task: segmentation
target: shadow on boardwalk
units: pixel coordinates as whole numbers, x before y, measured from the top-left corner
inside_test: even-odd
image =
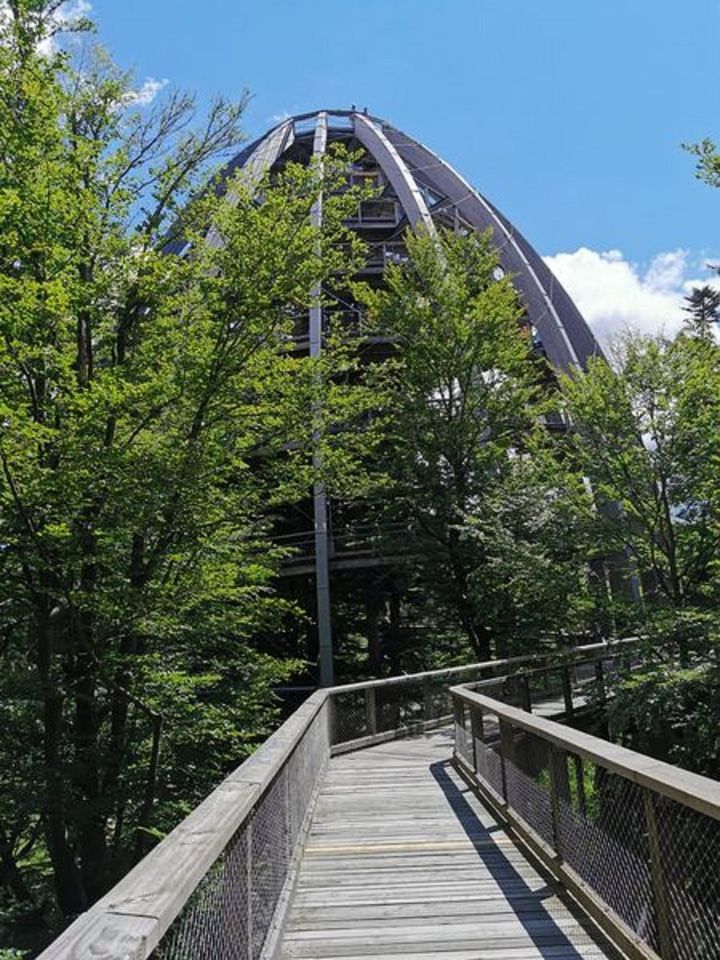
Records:
[[[549,960],[587,960],[588,950],[579,951],[543,904],[544,899],[562,896],[565,906],[585,932],[589,945],[597,945],[597,957],[606,957],[612,960],[621,960],[621,956],[598,931],[593,928],[587,918],[562,894],[559,886],[536,864],[537,871],[547,884],[542,889],[532,889],[494,841],[492,835],[505,829],[498,824],[488,827],[483,824],[464,795],[470,788],[465,785],[461,789],[447,770],[452,767],[449,761],[431,763],[430,771],[438,784],[454,814],[476,851],[489,875],[494,879],[510,907],[536,948],[540,956]]]

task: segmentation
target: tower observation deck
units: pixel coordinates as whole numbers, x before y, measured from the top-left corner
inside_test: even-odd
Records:
[[[573,301],[529,242],[496,207],[432,150],[387,122],[366,112],[327,109],[288,118],[243,149],[226,167],[228,176],[243,168],[255,176],[290,162],[308,163],[324,154],[333,143],[343,143],[354,156],[351,182],[372,184],[376,192],[375,198],[362,202],[355,217],[348,224],[368,244],[368,258],[357,279],[380,285],[386,264],[405,258],[404,235],[407,229],[422,226],[431,233],[443,228],[461,232],[490,232],[497,249],[501,271],[509,275],[522,303],[535,348],[557,372],[584,365],[590,357],[601,354],[597,341]],[[354,587],[362,587],[362,577],[388,564],[373,548],[371,532],[365,529],[361,515],[344,513],[341,505],[329,503],[322,486],[315,486],[312,505],[296,512],[281,532],[281,542],[294,548],[293,559],[284,566],[283,579],[291,594],[309,609],[317,627],[317,638],[309,640],[309,660],[315,660],[315,641],[322,683],[333,682],[331,592],[340,578],[353,578]],[[314,308],[296,330],[295,347],[316,356],[322,351],[325,320],[322,308]],[[386,355],[390,346],[379,338],[362,339],[362,314],[351,301],[337,306],[371,358]]]

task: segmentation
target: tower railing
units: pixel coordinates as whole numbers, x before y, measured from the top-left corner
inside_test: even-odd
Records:
[[[476,695],[450,690],[456,683],[491,682],[511,697],[527,683],[512,677],[540,677],[545,666],[560,677],[558,688],[528,678],[529,689],[537,687],[536,701],[548,704],[554,697],[562,711],[562,689],[587,683],[587,664],[611,663],[630,641],[582,646],[568,652],[503,659],[317,690],[246,760],[116,885],[75,921],[41,955],[39,960],[147,960],[257,960],[274,956],[319,787],[331,755],[452,723],[454,698]]]

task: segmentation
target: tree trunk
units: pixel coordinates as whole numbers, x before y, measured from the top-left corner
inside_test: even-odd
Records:
[[[450,564],[453,577],[453,590],[455,598],[455,607],[461,623],[475,656],[480,663],[491,658],[491,640],[489,632],[483,627],[470,596],[467,571],[456,549],[457,541],[457,534],[451,534],[450,551]]]
[[[39,597],[36,613],[37,637],[37,663],[41,686],[42,699],[43,747],[45,766],[45,794],[43,800],[43,815],[47,845],[52,864],[58,905],[64,916],[72,917],[84,911],[88,904],[72,846],[69,841],[66,811],[66,790],[61,761],[61,750],[63,707],[64,700],[62,692],[53,674],[54,644],[55,629],[51,621],[52,604],[48,594]]]
[[[24,904],[30,904],[33,899],[30,891],[26,884],[15,859],[12,847],[4,832],[0,829],[0,882],[7,887],[18,901]]]

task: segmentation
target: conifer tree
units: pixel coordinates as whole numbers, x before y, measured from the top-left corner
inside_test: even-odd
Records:
[[[694,288],[684,299],[686,304],[683,308],[686,315],[684,321],[686,329],[690,334],[706,340],[712,340],[714,328],[720,323],[720,290],[709,285]]]

